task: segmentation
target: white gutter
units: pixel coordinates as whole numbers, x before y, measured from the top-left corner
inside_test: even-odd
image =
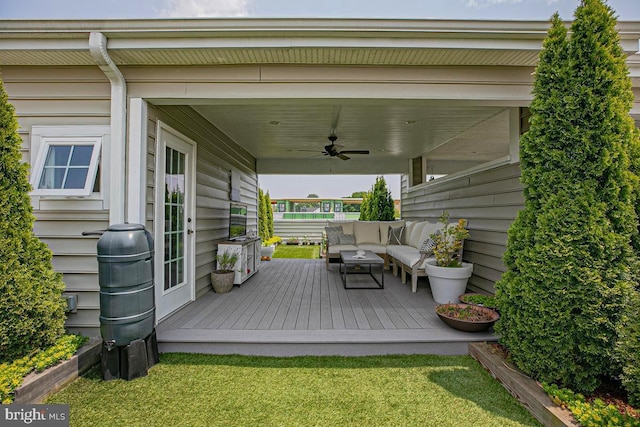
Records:
[[[107,52],[107,38],[101,32],[90,32],[89,47],[92,58],[107,77],[111,84],[111,107],[110,120],[111,132],[109,144],[110,161],[109,182],[110,187],[109,194],[109,224],[123,223],[125,219],[125,194],[126,158],[125,154],[126,136],[126,83],[124,77]]]

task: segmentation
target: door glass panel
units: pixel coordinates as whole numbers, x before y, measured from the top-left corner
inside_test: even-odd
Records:
[[[168,290],[184,283],[185,257],[184,249],[185,245],[184,203],[185,183],[185,154],[167,146],[165,165],[165,220],[164,239],[165,243],[164,260],[165,268],[164,289]]]

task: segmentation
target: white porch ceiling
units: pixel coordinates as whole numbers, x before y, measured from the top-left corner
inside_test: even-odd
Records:
[[[284,167],[282,172],[299,173],[301,168],[326,173],[331,160],[331,171],[345,173],[389,173],[393,171],[407,173],[408,159],[423,155],[434,155],[433,160],[481,162],[492,160],[508,154],[508,118],[503,107],[461,106],[448,106],[431,103],[388,101],[379,102],[346,100],[298,100],[288,103],[282,102],[236,105],[194,105],[194,109],[257,158],[259,168]],[[351,155],[348,161],[323,156],[322,152],[332,131],[338,137],[337,144],[342,145],[344,150],[370,150],[370,155]],[[465,134],[474,127],[482,128],[482,133],[465,138]],[[492,123],[483,128],[482,123]]]

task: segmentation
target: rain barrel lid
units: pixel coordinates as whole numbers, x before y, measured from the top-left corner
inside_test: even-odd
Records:
[[[144,226],[140,224],[128,223],[122,223],[120,224],[114,224],[109,226],[107,230],[109,231],[120,232],[133,231],[140,230],[144,230],[145,228]]]

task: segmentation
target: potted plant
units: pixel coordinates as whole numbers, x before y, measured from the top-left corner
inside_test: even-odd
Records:
[[[459,296],[459,301],[466,304],[482,306],[492,309],[497,309],[497,304],[495,296],[476,293],[466,293]]]
[[[472,332],[482,331],[486,330],[494,324],[500,317],[496,311],[489,308],[476,305],[459,303],[457,304],[441,304],[436,307],[436,312],[441,319],[448,325],[461,331]]]
[[[235,273],[234,269],[235,265],[238,260],[238,256],[237,252],[225,251],[221,254],[219,252],[216,256],[217,266],[217,270],[214,270],[211,274],[211,281],[213,289],[217,293],[224,293],[229,292],[232,288],[234,283]]]
[[[443,228],[439,231],[431,235],[435,260],[427,261],[425,268],[429,281],[434,301],[441,304],[459,301],[458,297],[465,292],[468,279],[473,271],[473,264],[461,262],[461,253],[464,239],[470,235],[466,228],[466,220],[461,219],[455,224],[449,224],[449,212],[444,212],[440,218]]]
[[[262,242],[261,253],[261,259],[267,261],[271,260],[276,247],[282,240],[279,236],[274,236]]]

